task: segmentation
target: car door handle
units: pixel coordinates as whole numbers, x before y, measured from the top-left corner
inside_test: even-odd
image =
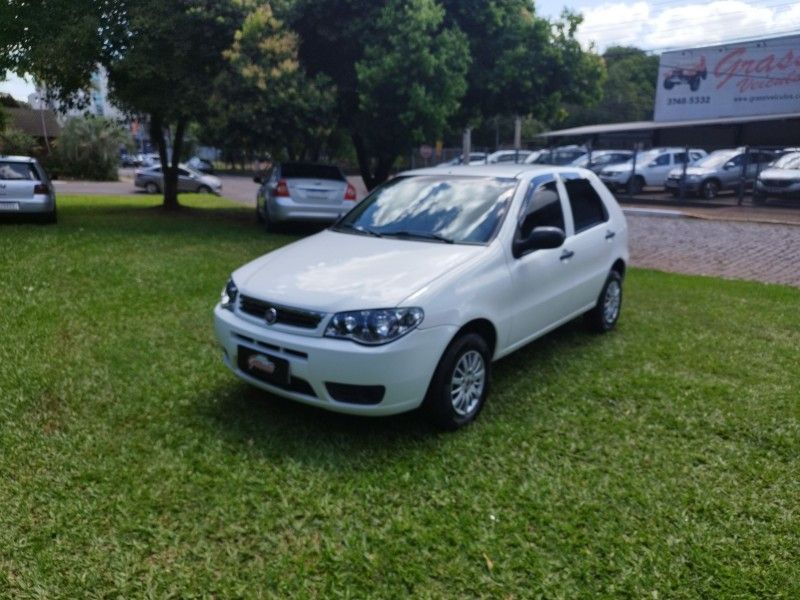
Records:
[[[567,250],[565,249],[562,253],[560,257],[560,261],[565,261],[574,256],[574,251]]]
[[[605,239],[608,240],[614,238],[616,234],[615,231],[609,230],[608,230],[605,236]]]

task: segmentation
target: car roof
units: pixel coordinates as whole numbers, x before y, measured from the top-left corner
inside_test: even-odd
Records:
[[[18,162],[31,163],[35,162],[35,158],[26,156],[14,155],[4,155],[0,154],[0,160],[12,162]]]
[[[575,166],[559,166],[517,163],[519,164],[497,164],[466,166],[461,165],[445,166],[411,170],[400,173],[399,176],[440,175],[476,176],[508,178],[522,178],[525,174],[544,173],[555,173],[568,172],[573,173],[577,171],[587,174],[592,172]]]

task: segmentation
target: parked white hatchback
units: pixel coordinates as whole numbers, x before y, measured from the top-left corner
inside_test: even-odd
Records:
[[[440,426],[454,430],[477,417],[488,394],[491,363],[582,314],[597,332],[614,328],[620,313],[623,279],[628,256],[626,218],[611,194],[591,171],[573,167],[513,165],[424,169],[404,173],[378,188],[327,230],[267,254],[234,271],[215,310],[215,328],[226,365],[242,380],[279,395],[330,410],[363,415],[387,415],[423,407]]]

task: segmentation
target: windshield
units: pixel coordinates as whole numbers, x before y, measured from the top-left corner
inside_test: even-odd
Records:
[[[784,156],[773,162],[770,166],[773,167],[783,169],[800,169],[800,152],[795,153],[790,153]]]
[[[499,229],[517,184],[516,178],[505,178],[439,175],[424,175],[413,177],[399,177],[378,188],[335,224],[333,229],[340,232],[450,243],[488,243]]]
[[[738,151],[716,151],[696,161],[693,166],[709,168],[715,168],[723,165],[734,157],[738,155]]]

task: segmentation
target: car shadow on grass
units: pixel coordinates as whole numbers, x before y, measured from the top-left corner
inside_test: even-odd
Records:
[[[204,423],[231,444],[256,451],[268,458],[287,458],[349,468],[367,468],[379,461],[421,450],[429,451],[457,436],[466,435],[475,436],[490,435],[495,429],[493,421],[510,417],[502,404],[482,414],[476,423],[457,433],[441,432],[427,421],[422,410],[386,417],[363,417],[331,412],[278,397],[229,377],[225,384],[209,392],[200,410]],[[542,379],[561,376],[557,373],[567,361],[580,360],[580,350],[598,343],[605,338],[588,332],[578,318],[494,364],[494,378],[488,403],[508,403],[508,395],[501,392],[514,387],[521,372],[535,374]]]

